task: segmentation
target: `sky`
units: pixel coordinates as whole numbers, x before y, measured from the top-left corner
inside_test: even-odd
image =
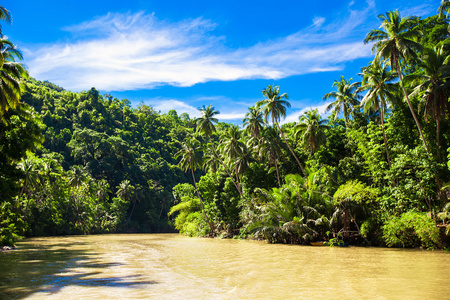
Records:
[[[294,122],[307,110],[317,107],[323,116],[328,102],[322,100],[323,95],[334,90],[331,84],[341,76],[358,82],[360,69],[372,60],[371,46],[362,43],[369,30],[378,28],[380,24],[377,15],[393,10],[399,10],[402,16],[416,16],[425,17],[436,14],[440,0],[357,0],[323,1],[283,0],[274,1],[258,0],[199,1],[173,0],[76,0],[4,0],[1,4],[11,12],[13,20],[11,25],[2,22],[2,31],[22,52],[30,75],[39,80],[47,80],[71,91],[78,92],[95,87],[102,94],[110,94],[119,99],[129,99],[134,107],[144,103],[163,113],[175,108],[179,115],[185,111],[191,118],[201,116],[197,108],[212,104],[219,112],[219,121],[241,124],[249,107],[264,98],[262,92],[268,85],[278,85],[281,93],[288,93],[290,105],[284,122]]]

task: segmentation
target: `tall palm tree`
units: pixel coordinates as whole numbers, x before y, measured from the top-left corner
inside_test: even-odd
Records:
[[[231,178],[241,197],[242,193],[238,185],[235,181],[231,175],[229,170],[220,157],[217,152],[211,137],[213,133],[216,130],[214,124],[218,122],[218,119],[214,117],[216,115],[220,113],[211,105],[208,106],[204,106],[198,110],[202,113],[201,117],[195,119],[197,126],[197,132],[200,132],[208,138],[212,147],[214,153],[225,170],[230,178]]]
[[[210,171],[214,173],[214,176],[215,182],[217,185],[217,172],[219,168],[219,161],[212,150],[213,149],[209,147],[205,149],[204,148],[204,152],[203,169],[206,171]]]
[[[243,120],[243,124],[245,127],[246,132],[247,132],[253,137],[259,137],[260,133],[263,128],[265,123],[264,120],[263,113],[260,108],[257,108],[253,106],[249,107],[249,111],[247,112],[245,117]]]
[[[325,134],[323,130],[329,127],[325,124],[328,120],[322,119],[321,120],[321,116],[316,109],[305,112],[303,116],[299,117],[299,122],[294,127],[295,132],[294,136],[297,140],[301,136],[302,143],[305,147],[310,149],[310,153],[314,154],[315,150],[322,144],[326,142],[326,138]]]
[[[386,101],[393,98],[396,91],[397,91],[396,84],[392,82],[397,76],[391,72],[387,70],[386,66],[382,64],[379,60],[375,59],[371,64],[363,69],[362,74],[363,78],[362,85],[360,89],[362,91],[368,90],[361,102],[361,106],[363,106],[365,112],[372,111],[379,111],[385,147],[389,168],[391,167],[391,163],[387,143],[384,125],[384,116],[387,105]]]
[[[430,49],[426,48],[424,52],[424,56],[419,60],[418,64],[422,70],[421,74],[412,74],[408,76],[408,80],[413,80],[416,86],[410,96],[420,95],[425,108],[424,112],[426,120],[430,115],[436,122],[436,134],[437,152],[440,159],[440,127],[441,121],[450,111],[450,103],[448,99],[450,95],[450,66],[448,65],[450,58],[450,56],[445,55],[444,48],[443,46],[439,48]]]
[[[306,175],[305,171],[297,157],[287,141],[285,136],[279,125],[280,119],[286,117],[286,108],[290,108],[290,104],[287,100],[289,96],[285,93],[281,94],[278,86],[274,85],[275,86],[268,85],[268,87],[263,90],[263,94],[266,98],[262,100],[257,103],[257,108],[262,108],[264,113],[265,121],[271,116],[273,127],[277,127],[284,141],[297,162],[299,167],[304,175]]]
[[[201,147],[199,142],[195,139],[187,137],[182,145],[181,150],[176,153],[175,156],[177,158],[181,156],[181,161],[180,159],[179,165],[182,169],[187,172],[190,170],[193,178],[194,186],[197,192],[199,198],[203,216],[209,225],[211,235],[213,232],[213,226],[209,218],[206,213],[202,198],[200,195],[196,182],[194,174],[195,170],[202,165]]]
[[[21,199],[24,193],[26,193],[31,188],[36,186],[39,180],[39,171],[36,167],[36,162],[30,159],[25,159],[25,160],[20,163],[19,163],[17,167],[24,172],[24,180],[21,191],[20,191],[18,199]]]
[[[324,95],[323,98],[325,100],[332,98],[337,99],[328,105],[326,109],[326,113],[333,109],[332,115],[333,115],[335,120],[340,113],[343,113],[344,118],[346,127],[348,127],[348,118],[353,110],[359,103],[358,89],[361,83],[357,82],[351,83],[352,78],[345,80],[344,76],[341,76],[340,80],[335,80],[332,86],[337,88],[337,91],[330,92]]]
[[[416,18],[411,17],[403,18],[400,15],[398,11],[390,11],[384,15],[382,14],[377,17],[382,21],[380,28],[384,28],[384,30],[375,29],[370,31],[367,35],[364,41],[366,43],[375,42],[372,51],[376,51],[376,59],[390,62],[391,68],[396,69],[400,80],[404,95],[407,101],[409,108],[417,126],[423,143],[428,154],[430,154],[430,152],[425,139],[418,119],[411,104],[409,97],[404,86],[402,72],[400,64],[401,59],[407,61],[411,58],[416,58],[417,54],[414,52],[422,49],[422,46],[414,41],[417,38],[421,35],[421,31],[414,29],[410,29],[417,23]]]
[[[236,170],[236,162],[237,158],[243,154],[244,143],[240,139],[240,132],[237,126],[231,125],[227,130],[223,136],[220,148],[221,153],[226,157],[228,161],[233,167],[235,171],[236,178],[237,183],[239,179],[238,174]]]
[[[275,167],[277,177],[278,185],[281,186],[280,173],[278,167],[278,159],[281,157],[282,153],[281,143],[280,136],[277,130],[273,127],[266,127],[263,131],[261,137],[260,142],[255,148],[257,154],[260,159],[265,162]]]

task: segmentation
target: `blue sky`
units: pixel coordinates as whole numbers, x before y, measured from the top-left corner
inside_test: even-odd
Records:
[[[33,77],[40,80],[48,80],[69,90],[80,91],[96,87],[102,94],[109,93],[120,99],[128,98],[134,107],[143,102],[164,113],[173,108],[180,114],[185,111],[192,117],[198,116],[197,107],[211,104],[222,113],[218,117],[222,121],[240,124],[248,108],[263,98],[262,91],[269,84],[279,85],[281,92],[288,92],[291,105],[285,122],[294,121],[306,110],[317,106],[322,112],[327,103],[321,99],[324,94],[333,90],[333,81],[342,75],[359,80],[358,73],[371,59],[371,46],[362,42],[368,30],[377,28],[380,24],[376,16],[387,11],[398,9],[403,16],[413,15],[425,17],[435,14],[440,0],[421,0],[315,1],[268,1],[264,0],[228,1],[123,0],[66,1],[6,0],[1,4],[12,12],[13,25],[3,24],[3,32],[23,51],[25,63]]]

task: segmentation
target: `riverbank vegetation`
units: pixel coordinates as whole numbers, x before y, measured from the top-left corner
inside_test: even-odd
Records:
[[[332,101],[326,110],[332,114],[326,119],[315,109],[305,112],[296,123],[282,123],[290,106],[288,94],[275,84],[263,88],[260,102],[249,108],[241,126],[218,122],[219,112],[211,104],[199,108],[202,116],[193,120],[185,113],[179,115],[175,110],[163,115],[144,104],[132,108],[128,100],[119,100],[110,95],[100,95],[96,88],[80,93],[71,92],[48,82],[41,82],[29,77],[20,62],[21,54],[7,38],[2,39],[0,106],[0,245],[11,244],[21,236],[80,234],[112,232],[167,232],[175,229],[187,235],[256,238],[275,243],[306,244],[339,236],[353,244],[407,247],[448,247],[447,228],[450,220],[448,198],[450,136],[449,105],[450,87],[448,1],[443,1],[438,14],[424,19],[401,16],[396,10],[380,15],[380,28],[369,32],[364,42],[373,45],[373,60],[351,79],[342,77],[333,82],[323,100]],[[2,8],[3,20],[10,20],[9,12]]]

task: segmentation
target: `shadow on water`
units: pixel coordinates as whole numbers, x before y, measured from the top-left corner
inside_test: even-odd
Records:
[[[88,243],[77,242],[75,243],[62,243],[46,245],[40,244],[27,243],[15,250],[0,253],[0,299],[21,299],[36,293],[55,294],[63,288],[69,286],[106,287],[135,288],[158,283],[155,281],[146,281],[142,280],[142,275],[119,276],[113,277],[102,276],[102,269],[117,267],[122,266],[122,263],[104,263],[98,260],[98,253],[84,249],[75,249]]]

